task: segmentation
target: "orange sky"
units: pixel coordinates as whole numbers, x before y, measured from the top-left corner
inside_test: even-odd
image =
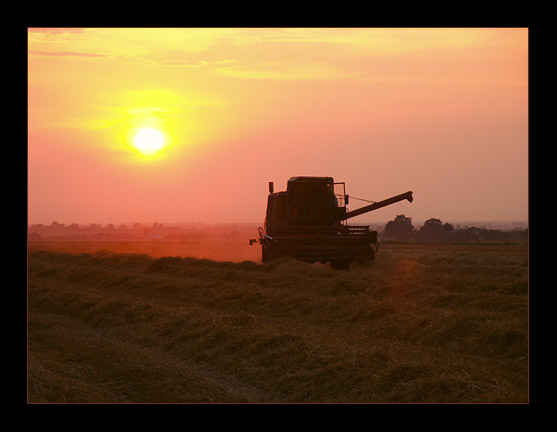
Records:
[[[528,28],[429,29],[303,28],[155,29],[107,28],[83,29],[28,29],[28,223],[68,223],[189,222],[263,222],[269,181],[275,181],[275,190],[284,190],[289,177],[302,175],[331,176],[346,183],[349,195],[377,201],[412,189],[415,199],[412,204],[404,202],[353,219],[350,223],[387,221],[402,213],[418,222],[434,217],[446,221],[526,221],[528,216]],[[153,156],[143,156],[133,145],[133,134],[141,127],[153,128],[164,134],[164,147]],[[351,210],[366,204],[352,200]]]

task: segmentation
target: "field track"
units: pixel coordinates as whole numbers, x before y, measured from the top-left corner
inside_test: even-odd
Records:
[[[328,265],[312,265],[288,259],[265,264],[248,261],[235,262],[108,251],[69,252],[69,246],[59,243],[60,249],[37,242],[28,245],[28,403],[464,403],[528,403],[528,250],[526,245],[452,245],[398,244],[382,245],[375,263],[353,266],[349,272],[331,270]]]

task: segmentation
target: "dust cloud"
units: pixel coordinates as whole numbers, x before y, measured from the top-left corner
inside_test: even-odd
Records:
[[[135,223],[116,227],[110,224],[103,227],[97,224],[82,226],[77,224],[67,225],[54,222],[49,225],[31,225],[28,230],[28,250],[52,250],[68,253],[94,253],[104,250],[115,253],[134,254],[144,254],[156,258],[172,256],[235,262],[250,261],[259,262],[261,258],[261,250],[257,243],[250,246],[249,239],[257,237],[258,224],[225,224],[221,225],[187,224],[166,225],[155,222],[151,224]]]

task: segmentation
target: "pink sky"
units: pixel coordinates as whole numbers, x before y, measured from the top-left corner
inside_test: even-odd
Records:
[[[289,177],[302,175],[329,176],[346,183],[349,195],[377,201],[412,189],[415,199],[412,204],[404,202],[358,217],[353,221],[384,222],[402,213],[418,222],[435,217],[444,221],[528,221],[528,28],[428,29],[302,28],[282,29],[137,29],[115,28],[73,29],[28,29],[28,222],[49,224],[53,221],[69,224],[148,222],[263,222],[269,181],[275,181],[275,190],[283,190]],[[144,156],[133,146],[133,134],[141,127],[157,128],[165,138],[164,148],[153,156]],[[364,205],[352,200],[351,209]]]

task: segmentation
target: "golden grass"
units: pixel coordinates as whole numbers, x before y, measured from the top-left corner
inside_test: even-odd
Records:
[[[383,245],[374,263],[354,267],[349,271],[336,271],[319,264],[312,265],[288,259],[262,264],[249,261],[235,262],[108,252],[76,253],[43,250],[38,243],[28,249],[28,402],[281,403],[524,403],[528,401],[528,259],[527,246],[499,245]]]

